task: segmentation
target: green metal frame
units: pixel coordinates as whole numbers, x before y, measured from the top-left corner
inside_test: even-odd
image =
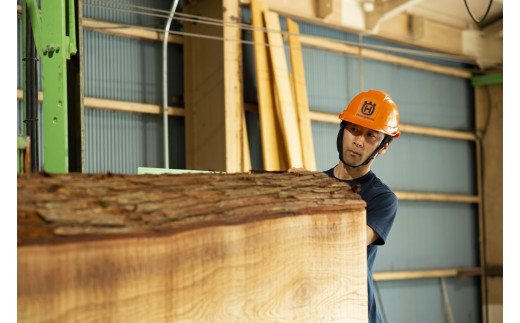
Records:
[[[472,86],[474,87],[486,85],[501,84],[503,83],[503,74],[491,74],[493,75],[474,76],[471,78]]]
[[[68,173],[68,129],[67,106],[67,82],[66,61],[77,52],[75,30],[74,0],[42,1],[41,19],[36,0],[22,0],[22,16],[25,16],[25,10],[28,10],[37,51],[42,58],[43,92],[43,125],[44,147],[44,171],[58,173]]]

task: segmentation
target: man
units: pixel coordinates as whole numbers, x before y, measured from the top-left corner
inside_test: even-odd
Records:
[[[381,316],[377,308],[373,290],[372,269],[379,245],[384,245],[396,215],[398,203],[395,195],[370,169],[375,157],[386,152],[392,139],[399,137],[399,113],[397,107],[388,94],[377,90],[371,90],[359,94],[351,100],[348,106],[338,117],[342,120],[337,138],[337,146],[340,163],[336,166],[324,172],[328,175],[340,181],[346,182],[351,186],[360,185],[361,189],[359,193],[367,205],[366,209],[367,217],[367,256],[368,278],[368,311],[370,323],[382,322]]]

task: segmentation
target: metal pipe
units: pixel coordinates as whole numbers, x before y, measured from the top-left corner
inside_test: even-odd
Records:
[[[169,17],[166,24],[163,36],[163,114],[164,146],[164,152],[165,168],[169,169],[169,153],[168,130],[168,106],[167,83],[167,52],[168,38],[170,26],[179,1],[180,0],[174,0]]]

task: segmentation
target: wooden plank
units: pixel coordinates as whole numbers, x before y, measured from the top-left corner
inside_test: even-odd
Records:
[[[123,101],[109,100],[85,97],[85,106],[91,108],[105,109],[109,110],[142,113],[151,113],[155,114],[160,113],[157,109],[162,109],[159,105],[155,105]],[[476,140],[475,134],[468,132],[458,131],[438,128],[413,125],[400,123],[400,130],[404,133],[423,135],[462,140]],[[324,113],[323,112],[309,111],[310,120],[315,121],[334,124],[339,124],[339,120],[336,114]],[[184,115],[184,108],[169,107],[168,111],[169,115],[183,117]],[[245,110],[259,112],[258,106],[251,103],[244,103]],[[17,100],[23,100],[23,90],[17,88]],[[38,100],[42,103],[43,97],[41,90],[38,94]]]
[[[409,271],[389,272],[385,272],[373,273],[373,277],[374,281],[397,280],[411,279],[432,278],[449,277],[453,277],[458,275],[458,269],[443,269],[441,270],[429,270]]]
[[[241,12],[238,0],[221,0],[222,4],[222,16],[224,27],[222,27],[224,40],[223,43],[224,102],[225,124],[225,146],[226,172],[239,172],[250,171],[251,165],[246,165],[249,155],[249,146],[247,143],[247,135],[245,119],[245,114],[243,106],[242,72],[241,67],[242,63],[241,38],[241,30],[232,24],[240,23]]]
[[[258,108],[261,131],[261,137],[263,157],[263,165],[265,170],[281,170],[281,154],[284,154],[283,142],[277,139],[281,137],[281,130],[276,119],[273,84],[269,64],[267,44],[266,34],[258,28],[265,28],[263,17],[263,13],[269,10],[265,2],[253,0],[251,2],[251,24],[256,28],[253,32],[254,49],[258,100]]]
[[[288,41],[290,49],[290,58],[292,70],[292,81],[294,86],[294,90],[296,102],[296,110],[298,118],[298,123],[302,148],[303,165],[305,169],[312,170],[316,170],[316,165],[314,147],[312,135],[311,124],[309,113],[309,109],[305,78],[302,52],[301,45],[299,38],[299,27],[295,22],[288,18],[286,19],[287,31],[289,32]]]
[[[240,65],[242,60],[240,43],[229,39],[240,40],[240,29],[229,26],[222,27],[188,22],[184,22],[184,32],[196,33],[228,39],[227,41],[218,41],[193,37],[187,37],[184,42],[185,99],[186,157],[186,165],[188,169],[207,170],[216,170],[230,172],[238,172],[245,171],[244,167],[248,167],[245,154],[249,155],[248,146],[245,144],[247,133],[243,126],[243,103],[241,83],[242,79]],[[239,21],[240,14],[238,2],[231,0],[192,2],[183,7],[184,13],[195,14],[234,23]]]
[[[474,133],[445,129],[413,125],[400,123],[400,130],[404,133],[439,137],[452,139],[463,140],[476,140],[476,137]],[[335,124],[339,125],[340,121],[337,115],[335,114],[326,113],[313,111],[309,111],[309,115],[311,120],[316,121]]]
[[[455,277],[459,276],[465,278],[468,276],[474,276],[483,274],[481,268],[474,267],[472,268],[461,268],[441,269],[423,270],[407,271],[387,272],[383,272],[373,273],[373,277],[374,281],[396,280],[415,279],[433,278],[450,277]]]
[[[184,62],[186,151],[186,168],[198,170],[213,170],[231,172],[240,171],[242,143],[240,109],[241,96],[239,74],[238,44],[186,36],[184,40]],[[225,9],[223,0],[215,1],[190,2],[183,7],[183,12],[228,21],[234,10],[230,6],[228,14],[224,14]],[[185,21],[184,26],[184,32],[203,34],[223,38],[225,33],[228,37],[235,37],[228,31],[230,27],[221,27]]]
[[[121,24],[97,20],[95,19],[83,17],[82,20],[82,25],[85,30],[90,30],[101,33],[122,37],[143,40],[158,42],[162,42],[165,34],[155,30],[147,29],[146,27],[136,26],[125,24]],[[175,35],[169,34],[168,41],[170,43],[182,45],[183,43],[183,37]]]
[[[429,193],[409,192],[404,192],[396,191],[395,194],[399,200],[410,200],[431,201],[446,202],[469,203],[479,203],[479,196],[468,195],[452,194]]]
[[[400,124],[400,129],[402,132],[414,134],[425,135],[440,137],[453,139],[464,140],[476,140],[476,137],[474,133],[445,129],[421,126],[405,124]]]
[[[111,100],[88,97],[84,97],[84,106],[90,108],[135,113],[158,114],[162,113],[162,105],[149,104],[126,101]],[[173,107],[168,107],[168,116],[184,117],[185,113],[183,108]],[[23,100],[23,90],[17,88],[17,98],[19,101]],[[38,101],[43,103],[43,92],[39,91],[38,94]]]
[[[462,78],[469,78],[472,76],[471,72],[461,69],[443,66],[412,59],[364,48],[362,52],[363,58],[370,59],[413,68],[441,74]],[[303,45],[311,47],[333,51],[344,55],[359,56],[359,51],[358,47],[345,44],[335,41],[314,36],[304,35],[300,35],[300,40]]]
[[[281,30],[278,13],[270,12],[264,12],[264,17],[266,26],[269,31],[267,33],[268,37],[269,49],[274,77],[274,81],[277,95],[276,99],[279,104],[279,114],[283,131],[283,138],[288,158],[288,168],[303,168],[303,162],[301,148],[301,142],[297,122],[297,118],[295,104],[292,94],[289,78],[288,70]]]
[[[196,322],[258,322],[275,321],[328,322],[332,321],[367,322],[365,202],[346,185],[317,172],[299,173],[218,174],[146,175],[77,174],[55,175],[33,174],[18,177],[18,280],[18,320],[22,322],[112,321],[123,322],[187,321]]]
[[[84,97],[84,103],[85,107],[99,109],[116,111],[137,113],[158,114],[162,114],[162,105],[148,104],[138,103],[125,101],[121,101],[101,99],[96,98]],[[172,107],[168,107],[168,115],[180,117],[184,117],[184,109],[180,108]]]

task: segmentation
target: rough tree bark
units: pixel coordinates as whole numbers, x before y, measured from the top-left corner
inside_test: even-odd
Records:
[[[267,173],[156,175],[25,174],[18,176],[18,319],[25,322],[86,321],[259,321],[336,321],[367,322],[365,203],[349,186],[316,172],[290,173]]]

